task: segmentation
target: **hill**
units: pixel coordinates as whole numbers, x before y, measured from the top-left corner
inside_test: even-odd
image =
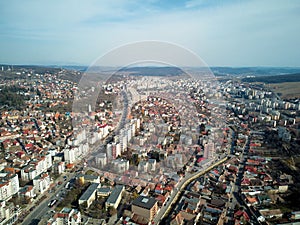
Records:
[[[177,67],[131,67],[129,68],[124,68],[120,70],[120,72],[124,71],[125,72],[129,72],[137,76],[174,76],[185,75],[185,72],[181,69]]]
[[[275,83],[292,82],[300,82],[300,73],[298,73],[294,74],[278,75],[270,76],[250,77],[244,78],[243,77],[242,82],[260,82],[269,84],[271,83]]]

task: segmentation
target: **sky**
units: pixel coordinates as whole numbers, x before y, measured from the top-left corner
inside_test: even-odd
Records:
[[[46,1],[34,0],[19,1],[15,0],[9,1],[0,1],[0,63],[7,64],[70,65],[89,65],[97,59],[119,46],[146,40],[153,40],[173,43],[188,49],[195,53],[209,66],[230,66],[234,67],[257,66],[300,67],[300,0],[275,0],[270,1],[258,0],[149,0],[51,0]]]

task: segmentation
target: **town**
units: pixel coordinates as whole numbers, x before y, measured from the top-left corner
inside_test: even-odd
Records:
[[[1,146],[0,207],[1,224],[115,224],[288,224],[300,222],[299,189],[299,118],[300,106],[299,99],[283,100],[266,85],[246,82],[237,79],[219,80],[216,76],[199,80],[184,76],[135,76],[128,72],[121,71],[105,83],[96,83],[93,88],[82,89],[77,78],[84,73],[76,70],[59,69],[36,71],[30,68],[13,68],[5,65],[0,73],[7,78],[1,80],[1,119],[0,142]],[[88,99],[98,91],[94,106]]]

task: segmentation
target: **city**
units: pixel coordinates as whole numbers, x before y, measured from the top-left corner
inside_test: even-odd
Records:
[[[62,69],[58,69],[38,75],[33,69],[3,67],[2,74],[14,74],[19,77],[9,81],[5,80],[2,84],[7,89],[17,90],[12,94],[24,97],[16,108],[9,104],[2,107],[1,126],[1,196],[3,217],[2,224],[14,224],[23,220],[22,224],[57,224],[66,218],[73,224],[182,224],[190,222],[200,224],[237,224],[241,223],[262,224],[271,221],[297,221],[298,211],[297,201],[289,198],[295,193],[299,181],[297,180],[299,139],[299,113],[300,105],[297,99],[283,101],[266,86],[239,81],[229,80],[225,82],[208,80],[196,81],[185,76],[162,77],[150,76],[138,77],[121,71],[104,84],[97,100],[98,107],[93,113],[89,104],[86,108],[88,116],[84,116],[75,124],[81,128],[72,129],[72,119],[76,118],[68,102],[78,94],[78,83],[60,77],[67,73],[70,78],[81,72]],[[210,91],[212,85],[218,85],[218,92]],[[80,98],[85,98],[89,92],[85,92]]]

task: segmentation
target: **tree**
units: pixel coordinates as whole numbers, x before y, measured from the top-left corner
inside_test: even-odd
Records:
[[[113,207],[109,206],[111,207],[108,207],[108,211],[107,209],[109,215],[112,216],[116,214],[117,212],[117,210]]]
[[[103,206],[102,204],[98,203],[96,203],[95,208],[99,209],[97,210],[102,210]]]
[[[81,213],[85,212],[85,211],[87,208],[87,204],[88,203],[84,202],[83,203],[79,205],[79,210]]]
[[[0,151],[4,151],[5,149],[3,142],[1,142],[0,145]]]
[[[135,199],[138,197],[139,197],[139,195],[135,190],[132,194],[132,198]]]
[[[201,123],[199,127],[200,131],[200,133],[205,132],[205,127],[206,129],[205,124]]]

